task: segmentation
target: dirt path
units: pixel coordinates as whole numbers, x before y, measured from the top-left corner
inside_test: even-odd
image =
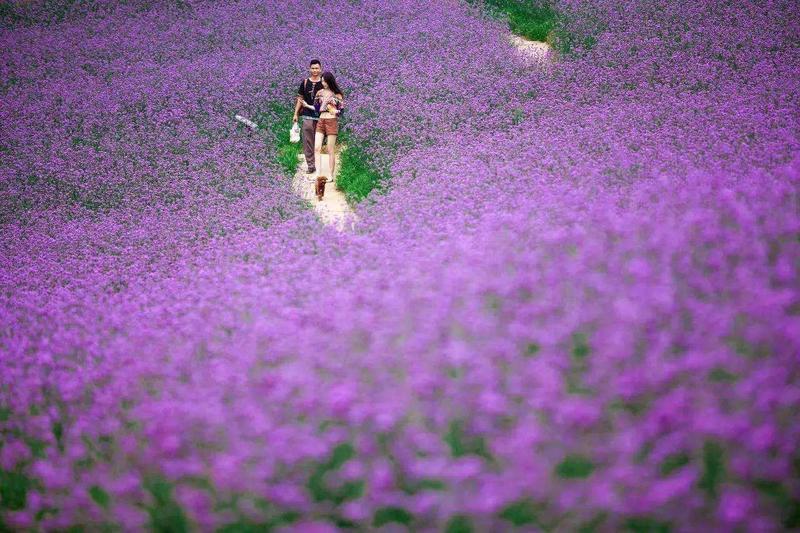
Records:
[[[306,164],[304,154],[299,154],[298,159],[298,165],[292,183],[292,187],[296,194],[311,204],[323,224],[335,226],[339,231],[352,230],[358,219],[351,207],[347,202],[344,193],[337,189],[335,178],[331,181],[329,158],[328,154],[323,154],[317,165],[318,174],[328,176],[329,180],[326,185],[324,197],[320,202],[315,195],[315,188],[316,174],[310,175],[305,173]],[[336,167],[337,175],[341,162],[341,154],[347,147],[337,146],[337,163]]]
[[[545,66],[555,60],[555,54],[553,48],[547,43],[539,41],[533,41],[517,35],[513,34],[509,36],[509,40],[514,47],[523,55],[532,62],[541,66]]]

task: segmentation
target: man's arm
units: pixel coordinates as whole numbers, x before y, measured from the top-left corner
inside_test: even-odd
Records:
[[[296,100],[293,117],[293,122],[297,122],[298,120],[299,111],[302,106],[301,103],[301,97],[297,97]]]
[[[298,120],[299,111],[302,107],[301,102],[302,97],[303,99],[303,91],[305,80],[300,83],[298,90],[294,111],[293,118],[293,122],[297,122]]]

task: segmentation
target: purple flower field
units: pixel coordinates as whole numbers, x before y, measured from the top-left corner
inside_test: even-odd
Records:
[[[774,531],[800,527],[800,18],[794,0],[720,2],[716,0],[557,0],[565,35],[592,46],[575,49],[544,69],[516,53],[504,25],[463,2],[398,0],[114,2],[10,0],[0,7],[0,531],[47,530],[270,531],[386,530],[499,531]],[[296,195],[275,156],[276,138],[251,133],[232,119],[237,112],[269,123],[290,116],[294,92],[313,56],[335,73],[346,95],[348,144],[362,148],[391,179],[356,207],[360,222],[348,233],[325,227]]]

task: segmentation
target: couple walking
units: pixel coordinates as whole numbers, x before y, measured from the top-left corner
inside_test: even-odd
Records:
[[[316,183],[316,193],[318,200],[323,199],[325,184],[328,180],[327,176],[318,175],[316,165],[320,163],[323,139],[327,136],[327,143],[330,165],[330,178],[333,179],[335,167],[335,146],[338,133],[338,117],[343,107],[343,95],[331,72],[322,72],[322,65],[318,59],[313,59],[309,66],[309,76],[300,83],[293,115],[293,123],[298,123],[298,117],[302,117],[302,126],[303,148],[307,166],[306,170],[307,174],[317,174]]]

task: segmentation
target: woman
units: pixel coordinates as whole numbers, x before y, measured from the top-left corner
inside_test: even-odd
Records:
[[[335,173],[335,146],[338,133],[338,117],[343,105],[340,95],[342,94],[333,74],[325,71],[322,75],[322,89],[317,92],[314,107],[319,113],[319,120],[317,124],[315,138],[315,161],[320,161],[323,139],[327,135],[328,139],[327,143],[329,159],[329,167],[331,180]],[[325,184],[328,180],[327,176],[319,175],[317,178],[316,189],[317,196],[320,201],[324,193]]]

